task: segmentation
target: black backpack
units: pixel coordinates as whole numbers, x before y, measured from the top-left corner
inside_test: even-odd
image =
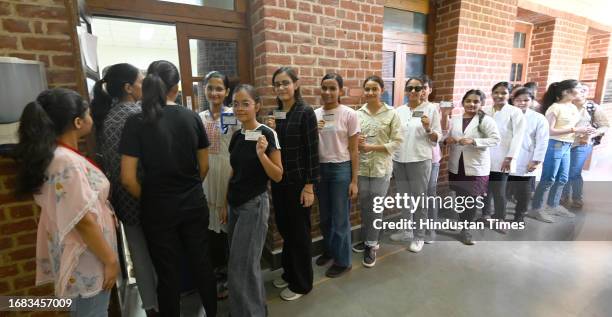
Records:
[[[595,106],[592,101],[588,101],[586,105],[586,109],[589,114],[591,118],[591,120],[590,124],[596,129],[600,126],[594,122]],[[592,138],[593,146],[599,145],[600,144],[603,137],[603,134],[597,136]]]

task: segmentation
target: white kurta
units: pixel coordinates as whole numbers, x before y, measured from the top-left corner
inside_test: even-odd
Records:
[[[207,200],[209,211],[209,225],[208,229],[217,232],[226,231],[226,226],[220,223],[219,213],[225,204],[229,180],[231,176],[230,154],[228,148],[233,133],[241,128],[240,124],[232,126],[228,126],[228,131],[225,133],[221,130],[219,118],[214,120],[209,110],[199,113],[207,132],[207,136],[211,144],[209,148],[209,170],[203,184],[203,189]],[[223,107],[222,112],[233,112],[232,108],[227,107]]]
[[[420,116],[412,116],[416,112],[420,112],[429,118],[431,130],[438,135],[438,140],[441,140],[442,134],[440,120],[440,115],[435,104],[425,102],[415,108],[413,112],[408,105],[399,106],[396,110],[401,122],[401,132],[403,139],[399,147],[393,154],[393,161],[403,163],[418,162],[432,159],[432,152],[433,148],[437,142],[431,142],[428,135],[422,125]]]
[[[510,173],[516,172],[516,158],[520,150],[525,131],[525,122],[523,112],[518,108],[507,104],[500,110],[496,112],[493,106],[482,107],[484,112],[494,118],[502,141],[497,146],[490,148],[491,162],[491,172],[501,172],[501,167],[503,162],[506,157],[513,157],[510,168]]]
[[[549,126],[548,122],[544,116],[538,112],[529,109],[528,108],[524,114],[525,120],[525,132],[519,153],[515,160],[516,160],[516,171],[512,172],[510,175],[527,177],[530,176],[536,176],[538,169],[532,172],[528,172],[528,162],[535,161],[543,162],[544,160],[548,145],[549,137]]]

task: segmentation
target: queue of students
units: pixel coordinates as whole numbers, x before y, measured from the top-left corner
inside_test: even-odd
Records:
[[[344,80],[339,74],[329,73],[320,80],[322,107],[315,110],[301,98],[298,76],[291,67],[278,68],[271,80],[279,107],[270,115],[261,114],[262,102],[254,87],[243,84],[231,89],[226,75],[211,71],[204,80],[208,109],[199,115],[175,103],[179,79],[178,69],[167,61],[151,63],[145,76],[129,64],[112,65],[95,87],[91,110],[79,94],[62,88],[47,90],[26,107],[22,116],[16,155],[19,163],[18,188],[21,193],[32,193],[42,209],[37,248],[37,283],[55,282],[56,295],[76,299],[75,317],[91,313],[104,315],[118,272],[115,214],[124,225],[144,309],[148,315],[180,316],[181,262],[185,260],[208,317],[216,314],[217,300],[229,296],[231,316],[267,316],[266,299],[260,266],[270,214],[269,182],[275,221],[283,240],[282,276],[272,282],[284,300],[295,300],[310,292],[313,286],[310,209],[317,196],[324,250],[314,263],[329,266],[325,274],[333,279],[351,270],[351,250],[363,253],[362,266],[374,268],[381,233],[373,223],[383,215],[373,211],[373,198],[386,195],[393,174],[398,193],[414,196],[435,195],[441,155],[440,145],[448,146],[449,182],[458,197],[488,196],[482,217],[487,218],[492,198],[497,220],[506,221],[506,184],[510,186],[517,203],[514,221],[523,221],[525,213],[544,222],[552,222],[551,214],[574,216],[558,207],[565,187],[565,203],[571,198],[575,207],[582,207],[582,184],[580,174],[586,156],[609,125],[599,109],[586,101],[585,92],[577,81],[568,80],[552,84],[544,96],[539,113],[531,109],[535,92],[526,86],[515,90],[505,81],[492,86],[493,106],[485,107],[486,93],[472,89],[462,97],[462,112],[447,118],[447,133],[443,133],[439,105],[428,101],[433,82],[427,77],[410,78],[405,86],[408,103],[395,108],[381,101],[385,84],[379,76],[370,76],[362,82],[366,103],[356,110],[340,103]],[[435,240],[435,231],[415,230],[395,232],[390,239],[410,243],[408,249],[414,253]],[[77,152],[78,141],[95,127],[102,168]],[[350,204],[358,196],[361,212],[360,242],[351,242]],[[401,216],[415,220],[437,220],[437,206],[414,206]],[[539,164],[543,171],[529,210],[532,183]],[[476,207],[459,214],[460,221],[476,219]],[[469,230],[462,230],[459,240],[467,245],[475,244]],[[546,209],[543,200],[545,191],[550,191]]]

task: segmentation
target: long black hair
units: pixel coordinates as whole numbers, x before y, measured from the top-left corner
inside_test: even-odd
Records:
[[[273,73],[272,80],[272,85],[274,85],[275,78],[280,74],[284,73],[290,77],[293,83],[296,83],[299,79],[294,69],[290,67],[284,66],[279,68]],[[300,90],[300,87],[297,87],[294,92],[294,98],[297,104],[298,103],[303,103],[303,101]],[[277,99],[278,108],[282,110],[282,101],[277,96],[276,101]]]
[[[338,97],[338,101],[339,103],[341,102],[340,93],[342,92],[343,86],[343,80],[342,76],[337,73],[332,73],[334,72],[330,73],[327,73],[321,80],[320,86],[321,85],[322,85],[324,81],[329,79],[334,80],[336,81],[340,90],[339,93]]]
[[[110,66],[106,71],[104,77],[95,84],[93,90],[93,99],[91,102],[91,113],[98,136],[101,133],[104,121],[114,103],[122,99],[126,95],[125,84],[134,84],[138,78],[140,71],[132,65],[127,63],[121,63]]]
[[[53,158],[57,137],[73,127],[74,118],[85,118],[88,106],[84,100],[79,94],[72,90],[60,88],[56,88],[43,91],[38,95],[35,101],[31,102],[25,107],[20,119],[20,125],[18,131],[19,141],[13,153],[18,164],[17,183],[17,194],[29,194],[38,192],[46,177],[45,172]]]
[[[555,82],[550,84],[541,101],[541,105],[540,109],[541,113],[545,114],[549,107],[556,102],[560,100],[563,96],[563,92],[577,87],[580,83],[576,80],[572,79],[568,79],[560,82]]]
[[[142,88],[143,97],[142,100],[142,106],[144,121],[148,123],[155,123],[161,114],[162,107],[166,105],[166,99],[170,89],[178,84],[180,80],[180,76],[177,67],[170,62],[163,60],[159,60],[150,64],[147,71],[147,75],[143,81]]]
[[[481,102],[481,105],[484,105],[486,100],[486,94],[482,91],[478,89],[471,89],[467,91],[463,97],[461,103],[462,105],[462,107],[465,100],[470,95],[474,94],[478,96]]]

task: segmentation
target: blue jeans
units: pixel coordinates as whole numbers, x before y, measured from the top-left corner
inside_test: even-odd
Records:
[[[569,172],[569,177],[568,181],[565,185],[563,191],[563,197],[569,198],[571,192],[571,199],[577,201],[582,200],[583,196],[583,186],[582,169],[593,148],[592,144],[586,144],[572,147],[571,152],[571,158]]]
[[[336,265],[347,267],[351,265],[351,239],[350,210],[349,187],[351,180],[351,161],[339,163],[320,163],[320,174],[321,178],[319,183],[316,187],[319,204],[320,227],[322,234],[326,254],[333,258]]]
[[[104,317],[108,316],[108,309],[110,297],[110,291],[102,291],[96,295],[92,297],[84,298],[80,296],[73,299],[72,310],[70,315],[73,317]]]
[[[544,201],[544,194],[550,189],[548,196],[547,205],[553,208],[559,205],[563,187],[567,182],[569,177],[570,159],[571,142],[566,142],[550,139],[544,161],[543,168],[540,180],[536,188],[532,203],[532,208],[536,210],[542,208]]]

